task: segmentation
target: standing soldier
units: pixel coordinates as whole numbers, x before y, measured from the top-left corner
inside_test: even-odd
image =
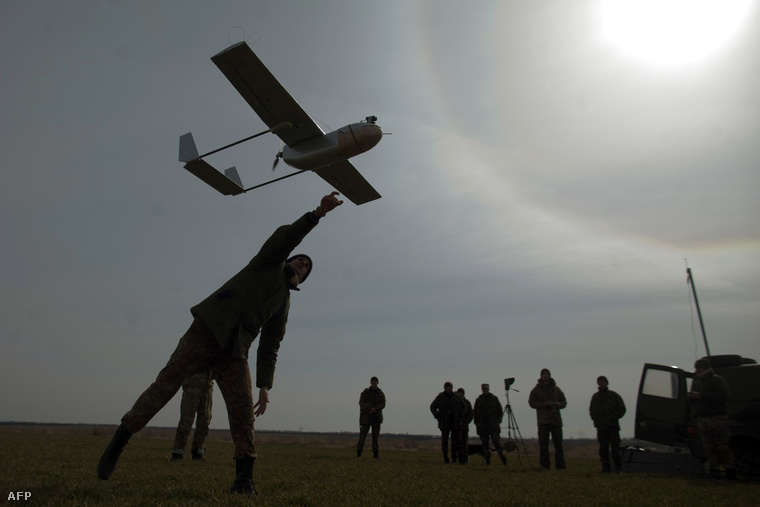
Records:
[[[177,429],[172,454],[172,460],[183,459],[184,451],[191,428],[195,419],[196,427],[191,448],[192,460],[203,460],[204,450],[203,446],[209,431],[209,425],[212,415],[212,406],[213,384],[214,375],[210,367],[204,367],[196,373],[187,378],[182,386],[183,391],[180,408],[181,416]]]
[[[565,408],[567,404],[564,394],[553,379],[549,370],[544,368],[536,386],[532,390],[529,397],[529,403],[532,408],[536,409],[540,452],[540,465],[546,469],[550,468],[550,458],[548,446],[548,442],[550,435],[553,442],[555,451],[555,465],[558,470],[566,469],[564,454],[562,428],[562,421],[560,410]]]
[[[438,427],[441,432],[441,442],[443,455],[445,463],[450,463],[448,452],[449,436],[451,434],[451,445],[452,455],[462,456],[463,452],[461,438],[461,430],[466,410],[466,406],[460,397],[454,393],[452,382],[444,382],[444,392],[439,393],[430,406],[431,412],[438,422]]]
[[[597,437],[599,444],[599,454],[602,465],[602,473],[611,473],[610,458],[610,448],[616,472],[622,472],[622,464],[620,450],[619,419],[625,415],[626,407],[621,397],[615,392],[608,389],[608,379],[604,376],[599,376],[597,380],[598,392],[592,395],[589,410],[590,416],[597,430]]]
[[[721,477],[720,466],[724,466],[726,478],[734,480],[738,478],[734,457],[729,444],[731,436],[726,402],[729,396],[729,389],[725,380],[715,373],[708,358],[703,358],[695,362],[695,377],[688,398],[694,408],[698,421],[698,428],[703,447],[710,466],[710,475],[717,478]]]
[[[481,384],[482,393],[476,400],[474,410],[474,417],[477,433],[481,440],[483,449],[483,453],[486,463],[490,465],[490,447],[491,441],[503,464],[507,466],[507,459],[501,444],[500,431],[500,426],[503,416],[503,408],[497,397],[491,393],[489,384]]]
[[[359,440],[357,446],[357,458],[361,457],[367,435],[371,425],[372,433],[372,449],[374,458],[379,458],[379,437],[380,427],[383,420],[382,411],[386,403],[384,392],[378,386],[379,380],[374,375],[371,379],[371,385],[361,393],[359,402],[360,406],[360,426],[361,430]]]
[[[458,458],[460,463],[465,464],[467,463],[469,454],[468,450],[469,428],[469,423],[473,420],[474,414],[470,401],[465,398],[465,390],[462,388],[458,388],[456,392],[459,397],[461,398],[465,405],[465,412],[462,420],[461,439],[461,454],[457,455],[452,450],[452,461],[456,461]]]

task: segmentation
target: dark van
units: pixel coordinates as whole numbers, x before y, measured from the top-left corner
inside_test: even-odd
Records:
[[[704,453],[687,396],[693,380],[693,373],[676,367],[646,363],[644,367],[638,392],[634,438],[669,446],[688,449],[695,458],[705,459]],[[735,355],[717,355],[709,357],[713,370],[727,381],[731,392],[727,405],[732,436],[731,444],[740,474],[757,477],[760,473],[760,367],[755,360]]]

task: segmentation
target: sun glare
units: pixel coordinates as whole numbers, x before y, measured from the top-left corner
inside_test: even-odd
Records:
[[[603,0],[601,7],[602,24],[605,37],[625,51],[654,62],[665,64],[688,63],[709,55],[720,48],[734,34],[748,14],[752,5],[752,0]]]

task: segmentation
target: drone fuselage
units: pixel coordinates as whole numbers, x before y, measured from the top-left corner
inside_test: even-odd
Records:
[[[313,170],[348,159],[365,152],[377,145],[382,138],[383,134],[382,129],[374,123],[360,122],[345,126],[339,129],[315,138],[304,141],[293,146],[283,146],[282,155],[283,160],[289,165],[300,170]]]

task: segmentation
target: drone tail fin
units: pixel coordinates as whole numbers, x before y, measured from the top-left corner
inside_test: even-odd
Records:
[[[191,132],[180,136],[179,155],[179,162],[185,162],[184,168],[224,195],[237,195],[245,192],[240,178],[235,167],[228,168],[223,174],[200,157]]]

